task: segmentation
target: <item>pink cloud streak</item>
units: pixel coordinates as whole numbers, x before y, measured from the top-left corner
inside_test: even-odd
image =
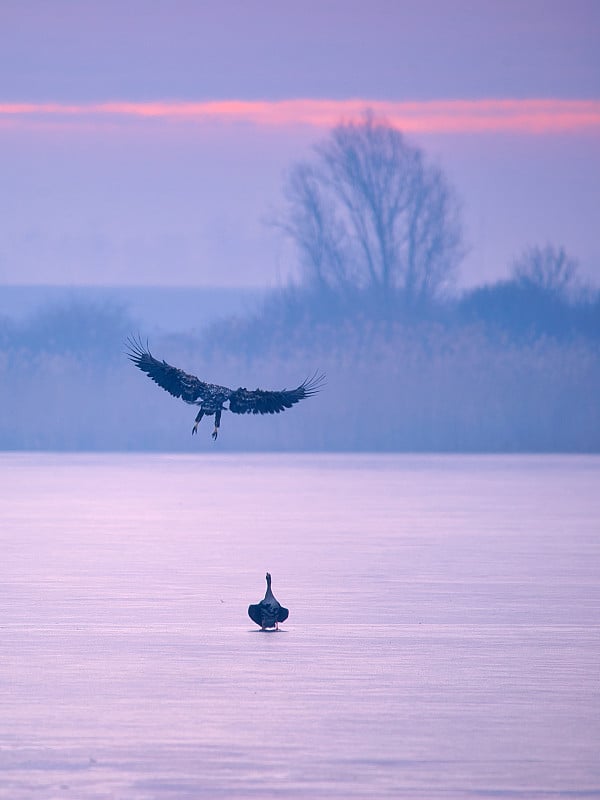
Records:
[[[197,102],[171,101],[138,102],[120,101],[84,104],[38,103],[0,103],[0,121],[31,125],[50,120],[73,124],[105,120],[116,122],[127,119],[152,118],[166,121],[200,123],[209,121],[250,123],[261,126],[287,126],[302,125],[329,128],[340,122],[358,119],[367,107],[393,125],[409,133],[494,133],[503,132],[541,134],[572,132],[600,129],[600,100],[526,99],[441,100],[396,102],[359,99],[345,100],[294,99],[278,101],[250,101],[232,100]]]

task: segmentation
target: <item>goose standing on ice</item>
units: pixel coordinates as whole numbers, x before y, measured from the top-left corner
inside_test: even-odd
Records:
[[[283,622],[288,618],[289,610],[281,606],[273,594],[271,588],[271,575],[266,573],[267,588],[264,599],[257,604],[250,605],[248,609],[248,613],[253,622],[260,626],[262,630],[273,627],[278,631],[278,623]]]

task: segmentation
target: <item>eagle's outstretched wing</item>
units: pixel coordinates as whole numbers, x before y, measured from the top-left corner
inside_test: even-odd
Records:
[[[254,390],[249,390],[242,388],[232,391],[229,398],[229,410],[237,414],[252,413],[257,414],[278,413],[307,397],[311,396],[320,390],[324,383],[325,375],[315,373],[311,378],[307,379],[299,386],[292,390],[271,391],[258,389]]]
[[[196,377],[168,364],[165,360],[160,361],[154,358],[150,352],[147,345],[145,347],[139,339],[134,339],[130,337],[127,341],[128,347],[128,356],[132,362],[150,377],[154,382],[174,396],[182,398],[185,402],[193,404],[210,399],[218,392],[226,397],[232,393],[230,389],[206,383]]]

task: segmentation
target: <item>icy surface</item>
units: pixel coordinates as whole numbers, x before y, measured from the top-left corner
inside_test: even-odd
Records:
[[[181,456],[4,454],[0,456],[0,798],[29,798],[165,798],[541,798],[600,797],[600,457],[246,456]],[[265,571],[272,572],[274,593],[291,614],[281,633],[261,633],[246,616],[247,606],[263,597]]]

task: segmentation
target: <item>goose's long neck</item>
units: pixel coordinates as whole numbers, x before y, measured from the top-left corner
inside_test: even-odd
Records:
[[[268,572],[266,575],[267,588],[265,596],[266,597],[272,596],[271,583],[271,576]]]

